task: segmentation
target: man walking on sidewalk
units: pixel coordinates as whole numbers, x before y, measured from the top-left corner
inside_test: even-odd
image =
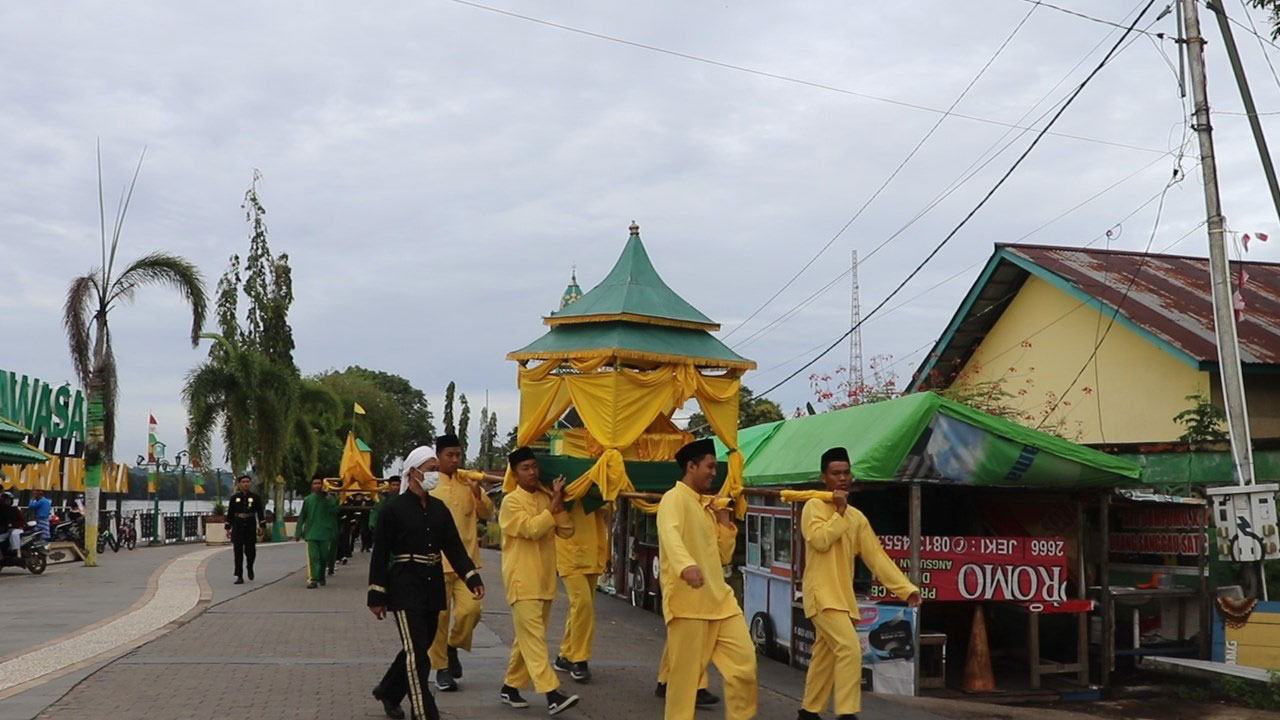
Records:
[[[896,564],[884,551],[871,525],[862,513],[848,505],[848,493],[852,479],[850,460],[846,448],[831,448],[822,455],[820,465],[823,481],[832,493],[831,503],[816,498],[806,501],[802,513],[801,529],[806,543],[806,564],[803,581],[803,606],[817,633],[806,678],[804,698],[797,720],[819,720],[834,692],[834,708],[839,720],[854,720],[861,707],[861,682],[848,680],[861,678],[862,651],[855,629],[857,606],[853,590],[853,568],[855,558],[860,558],[882,584],[912,607],[919,607],[921,600],[919,590],[905,577]]]
[[[490,518],[494,504],[482,487],[483,473],[459,469],[463,458],[460,440],[454,434],[445,434],[436,439],[435,450],[439,465],[439,483],[430,493],[449,509],[472,564],[478,568],[482,566],[477,530],[477,520]],[[440,690],[450,692],[458,690],[457,680],[462,677],[462,668],[458,655],[458,649],[470,651],[474,628],[480,621],[482,605],[473,598],[447,559],[444,565],[446,594],[448,606],[442,613],[430,654],[432,667],[436,670],[436,684]]]
[[[406,460],[408,491],[388,501],[380,512],[369,569],[370,582],[367,603],[371,612],[381,621],[389,610],[395,618],[403,647],[372,694],[382,703],[387,717],[395,719],[404,718],[399,702],[408,694],[414,717],[420,720],[439,720],[440,716],[429,689],[430,664],[428,654],[440,612],[446,605],[442,556],[448,559],[477,602],[485,595],[481,577],[472,564],[447,508],[429,495],[423,483],[429,471],[423,469],[435,456],[429,447],[420,447],[411,452]]]
[[[568,511],[574,530],[570,538],[556,538],[558,572],[562,579],[569,602],[569,607],[559,653],[553,666],[556,670],[569,673],[572,679],[580,683],[589,683],[591,675],[588,664],[590,659],[595,627],[594,601],[597,581],[606,566],[609,554],[609,537],[606,522],[606,507],[600,507],[589,513],[583,508],[583,502],[579,499]]]
[[[337,534],[336,517],[336,500],[328,496],[324,489],[322,476],[317,475],[311,482],[311,494],[305,499],[298,519],[296,540],[305,539],[307,543],[308,563],[308,589],[314,589],[319,585],[325,585],[325,566],[329,553],[330,546]]]
[[[234,570],[236,579],[235,584],[244,584],[244,570],[247,569],[249,581],[254,579],[254,564],[256,557],[256,544],[261,527],[265,527],[265,508],[259,495],[250,492],[251,478],[247,475],[243,475],[236,479],[238,491],[232,495],[228,502],[225,528],[232,540],[234,551]]]
[[[716,510],[706,504],[702,495],[709,493],[716,471],[715,447],[711,439],[690,442],[675,455],[684,477],[660,500],[657,518],[663,611],[667,627],[667,652],[669,671],[664,720],[690,720],[694,718],[699,680],[708,662],[714,662],[724,679],[726,719],[747,720],[757,714],[757,671],[755,649],[749,637],[742,611],[723,576],[722,567],[731,561],[738,531],[728,508]]]
[[[502,573],[507,601],[510,605],[515,637],[500,698],[503,703],[514,708],[528,708],[519,690],[532,684],[536,693],[545,694],[549,715],[556,715],[578,703],[578,695],[566,696],[559,691],[560,683],[548,660],[547,627],[556,590],[556,552],[555,537],[570,537],[575,530],[564,508],[563,477],[555,479],[550,494],[540,482],[537,462],[530,448],[521,447],[509,455],[509,463],[519,486],[503,498],[499,518],[503,538]]]

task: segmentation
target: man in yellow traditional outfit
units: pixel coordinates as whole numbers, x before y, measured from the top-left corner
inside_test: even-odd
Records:
[[[816,636],[806,680],[804,697],[798,720],[817,720],[834,693],[834,709],[840,720],[854,720],[861,707],[861,669],[862,651],[855,629],[857,606],[853,590],[853,561],[859,557],[884,586],[912,607],[920,607],[921,597],[918,588],[910,582],[883,549],[870,523],[860,511],[848,505],[848,493],[852,477],[849,456],[845,448],[831,448],[820,457],[823,482],[832,493],[832,502],[810,498],[803,507],[801,527],[806,544],[806,562],[803,580],[803,605],[805,614],[814,624]]]
[[[682,480],[662,497],[657,516],[663,609],[667,627],[667,654],[669,671],[664,720],[693,720],[699,680],[708,662],[714,662],[725,682],[725,717],[729,720],[748,720],[757,714],[757,670],[755,653],[740,606],[724,579],[722,568],[731,560],[738,531],[728,508],[717,510],[707,504],[703,496],[709,492],[716,473],[715,447],[710,438],[685,445],[675,456],[683,474]]]
[[[557,555],[557,569],[564,585],[569,604],[564,633],[554,665],[555,670],[569,673],[572,679],[580,683],[590,682],[589,662],[595,630],[594,601],[596,582],[606,566],[609,555],[608,531],[606,525],[606,510],[603,506],[588,514],[583,507],[583,502],[579,499],[568,511],[574,530],[572,537],[556,539]]]
[[[559,691],[560,683],[548,660],[547,627],[556,590],[556,537],[570,537],[575,529],[565,510],[563,494],[564,477],[556,478],[549,494],[540,482],[537,462],[530,448],[521,447],[509,455],[509,463],[519,486],[503,498],[499,518],[503,541],[502,573],[507,601],[510,605],[515,637],[503,686],[500,691],[500,701],[514,708],[529,707],[518,690],[531,684],[538,693],[545,694],[549,715],[556,715],[578,703],[578,695],[566,696]]]
[[[446,434],[436,438],[435,449],[439,464],[439,483],[431,492],[432,497],[441,500],[449,509],[469,556],[477,569],[483,567],[477,532],[477,520],[491,517],[494,505],[481,484],[483,473],[459,469],[462,459],[461,443],[455,434]],[[449,607],[441,613],[430,655],[432,668],[436,670],[436,685],[441,691],[452,692],[458,689],[457,680],[462,677],[462,668],[458,655],[459,648],[470,652],[474,628],[480,621],[482,608],[446,558],[444,562],[446,594]]]

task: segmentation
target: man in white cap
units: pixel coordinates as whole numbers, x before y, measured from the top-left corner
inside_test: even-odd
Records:
[[[386,503],[379,515],[369,572],[370,581],[367,604],[371,612],[381,621],[389,611],[395,616],[403,647],[372,695],[383,703],[385,715],[392,719],[404,718],[399,702],[408,694],[415,717],[421,720],[438,720],[440,716],[429,689],[430,661],[428,655],[440,613],[446,604],[443,559],[447,557],[453,569],[478,602],[484,595],[483,583],[469,556],[447,507],[428,493],[437,481],[435,454],[430,447],[420,447],[411,452],[405,463],[406,473],[400,495]]]

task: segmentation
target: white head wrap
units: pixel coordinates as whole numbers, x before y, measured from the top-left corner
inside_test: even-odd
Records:
[[[419,446],[409,453],[405,460],[402,480],[400,489],[401,495],[408,490],[410,480],[409,475],[409,471],[419,467],[431,460],[436,458],[436,454],[433,447],[427,446]],[[429,491],[434,489],[434,487],[423,487]]]

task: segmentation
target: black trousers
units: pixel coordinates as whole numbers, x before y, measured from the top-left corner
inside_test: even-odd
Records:
[[[237,578],[243,577],[244,566],[247,560],[248,571],[252,572],[256,558],[256,529],[247,531],[233,530],[234,573]]]
[[[429,688],[430,663],[429,650],[434,640],[438,624],[439,610],[413,610],[393,611],[390,615],[396,622],[401,638],[403,648],[397,655],[380,682],[385,700],[398,705],[407,695],[414,711],[420,720],[439,720],[439,714]]]

